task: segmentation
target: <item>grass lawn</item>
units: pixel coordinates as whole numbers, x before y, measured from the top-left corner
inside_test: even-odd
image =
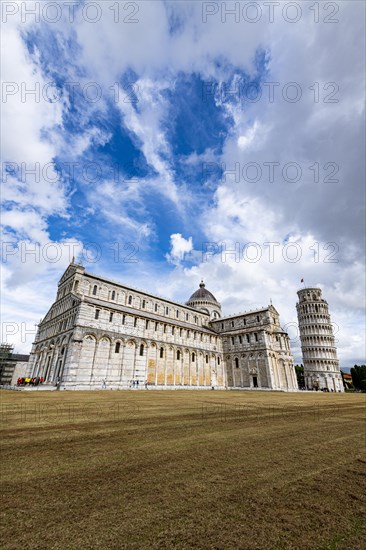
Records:
[[[0,392],[2,411],[1,442],[2,519],[1,524],[2,549],[203,549],[264,550],[289,549],[358,550],[366,548],[365,394],[283,393],[251,391],[106,391],[85,392]]]

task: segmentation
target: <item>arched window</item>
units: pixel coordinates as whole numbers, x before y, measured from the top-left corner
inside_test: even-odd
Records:
[[[143,300],[142,303],[142,308],[145,308],[146,302],[146,300]]]
[[[219,356],[217,360],[218,364],[219,366],[220,364],[220,358]]]
[[[206,365],[209,361],[209,357],[210,356],[206,355],[205,359]]]
[[[139,355],[142,356],[144,355],[144,346],[142,343],[140,346]]]
[[[115,300],[116,292],[114,291],[112,291],[111,298],[111,300]]]
[[[169,313],[169,309],[170,308],[166,307],[166,315],[170,314]]]
[[[187,312],[186,317],[187,322],[189,319],[189,315]]]
[[[78,290],[79,282],[77,279],[74,284],[74,291],[77,292]]]
[[[192,353],[192,357],[191,355],[192,359],[192,362],[195,362],[195,353]]]
[[[180,351],[181,350],[177,350],[177,355],[176,356],[177,360],[180,360],[180,354],[181,356]]]
[[[163,358],[164,356],[164,349],[162,346],[160,349],[160,358]]]
[[[96,295],[97,293],[97,285],[94,285],[93,290],[93,295]]]
[[[235,367],[238,368],[239,368],[239,362],[238,358],[235,358]]]
[[[132,303],[132,296],[129,296],[128,300],[128,304],[131,305]]]
[[[119,353],[120,351],[120,344],[121,346],[120,342],[117,342],[115,346],[115,353]]]

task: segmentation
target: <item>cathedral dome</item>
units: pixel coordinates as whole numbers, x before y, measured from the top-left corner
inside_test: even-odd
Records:
[[[210,291],[208,291],[205,287],[205,285],[202,280],[199,286],[199,289],[194,292],[186,304],[189,305],[191,301],[192,302],[196,302],[201,300],[205,302],[209,301],[210,302],[214,302],[212,303],[218,304],[217,300],[216,299]]]
[[[199,289],[194,292],[186,304],[189,306],[202,311],[210,315],[210,319],[215,319],[221,317],[221,306],[212,293],[205,288],[205,284],[201,281]]]

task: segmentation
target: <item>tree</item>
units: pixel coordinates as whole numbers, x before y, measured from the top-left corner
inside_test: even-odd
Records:
[[[351,373],[353,384],[355,388],[362,391],[366,391],[366,365],[353,365],[355,366],[351,369]]]

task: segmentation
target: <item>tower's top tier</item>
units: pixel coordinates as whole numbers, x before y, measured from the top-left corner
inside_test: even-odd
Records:
[[[322,293],[321,289],[317,288],[305,288],[298,290],[297,295],[298,293],[299,301],[300,303],[305,302],[324,302],[326,301],[322,299]]]

